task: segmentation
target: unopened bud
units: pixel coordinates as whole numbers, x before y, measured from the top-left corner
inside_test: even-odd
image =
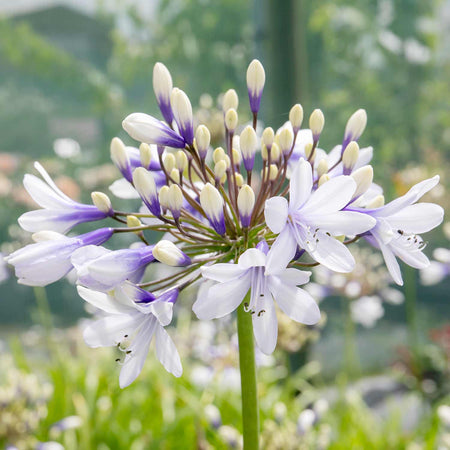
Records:
[[[250,64],[247,70],[246,78],[247,82],[247,86],[249,97],[251,111],[254,113],[257,113],[260,107],[260,103],[263,89],[264,89],[265,79],[265,72],[263,67],[261,63],[255,58]]]
[[[373,169],[371,165],[367,165],[358,169],[351,174],[351,176],[355,181],[357,185],[353,198],[357,198],[366,192],[372,184],[373,178]]]
[[[179,218],[181,209],[183,204],[183,196],[182,192],[180,188],[177,184],[173,184],[169,187],[168,198],[168,206],[174,218],[177,219]]]
[[[328,172],[328,163],[326,159],[321,159],[318,164],[317,167],[317,173],[319,177]]]
[[[201,158],[204,159],[206,156],[210,143],[211,136],[208,128],[204,125],[199,125],[196,130],[195,137],[196,142],[197,150]]]
[[[170,176],[172,183],[180,184],[180,172],[177,168],[173,168],[170,173]]]
[[[165,185],[163,185],[160,190],[158,195],[159,199],[160,205],[165,209],[169,208],[169,186]]]
[[[105,194],[101,192],[91,192],[91,196],[93,204],[102,212],[108,215],[113,215],[112,205],[110,200],[109,197]]]
[[[177,123],[179,131],[181,135],[190,146],[193,142],[193,115],[191,103],[188,97],[185,92],[177,88],[173,88],[171,95],[171,105],[175,120]]]
[[[345,146],[351,141],[357,141],[362,134],[366,126],[367,122],[367,114],[364,109],[360,109],[353,113],[349,119],[346,125],[344,137],[343,150],[345,150]]]
[[[271,161],[276,162],[278,162],[279,161],[281,156],[281,152],[280,148],[278,144],[274,142],[271,149]]]
[[[224,161],[225,161],[227,168],[227,169],[231,167],[231,161],[229,156],[228,155],[224,155],[223,160]]]
[[[244,163],[245,169],[250,172],[253,168],[255,155],[258,144],[258,141],[255,130],[250,126],[246,126],[240,135],[240,144],[241,152]]]
[[[133,175],[133,183],[141,198],[152,214],[156,216],[160,216],[160,205],[158,199],[157,188],[152,174],[143,167],[139,167],[134,170]]]
[[[152,156],[151,149],[148,143],[141,143],[139,147],[140,155],[140,159],[142,166],[149,170],[152,158]]]
[[[160,240],[154,247],[152,251],[153,257],[160,262],[166,264],[170,266],[186,266],[191,264],[191,259],[182,251],[174,244],[170,241],[166,240]]]
[[[213,155],[213,159],[214,163],[216,163],[221,160],[225,158],[226,155],[224,150],[222,147],[218,147],[214,150]]]
[[[112,139],[110,147],[110,152],[111,158],[113,162],[120,171],[124,177],[129,181],[131,181],[131,171],[130,164],[127,152],[124,144],[121,139],[116,137]]]
[[[226,231],[224,218],[223,207],[223,199],[218,190],[213,186],[209,182],[203,188],[200,193],[200,203],[205,213],[211,224],[215,230],[218,234],[223,235]]]
[[[271,164],[270,166],[269,173],[269,179],[270,181],[274,181],[277,178],[278,174],[278,168],[275,164]]]
[[[175,156],[176,162],[176,166],[177,168],[180,172],[181,173],[185,170],[188,164],[188,160],[187,156],[185,152],[181,150],[180,150],[176,152]]]
[[[229,109],[225,114],[225,125],[229,132],[234,132],[237,126],[238,122],[238,115],[235,109]]]
[[[325,183],[326,182],[330,180],[330,176],[328,174],[324,174],[319,178],[318,185],[319,187]]]
[[[153,71],[153,87],[158,104],[162,114],[164,118],[169,125],[172,123],[173,118],[173,114],[170,102],[170,98],[173,87],[172,79],[170,73],[164,64],[159,62],[155,64]]]
[[[285,127],[280,131],[278,141],[280,147],[282,152],[284,155],[288,155],[291,150],[293,144],[294,136],[292,130],[289,128]]]
[[[321,133],[324,127],[325,121],[325,119],[323,113],[320,109],[315,109],[312,113],[309,119],[309,126],[313,134],[314,141],[318,141]]]
[[[226,174],[227,166],[225,160],[221,160],[217,162],[214,167],[214,172],[216,180],[220,181],[225,174]]]
[[[240,190],[238,196],[237,203],[238,201],[238,208],[241,220],[242,226],[247,228],[250,224],[251,217],[255,203],[255,195],[253,189],[248,185],[244,185]]]
[[[311,155],[313,148],[313,144],[311,143],[306,143],[304,149],[306,159],[309,159]]]
[[[384,206],[385,202],[385,200],[384,195],[380,195],[382,194],[378,195],[369,202],[366,206],[367,209],[375,209]]]
[[[224,114],[230,109],[233,109],[237,111],[238,107],[239,101],[238,95],[234,89],[230,89],[224,94],[223,99],[222,109]]]
[[[271,148],[272,145],[274,141],[274,137],[275,137],[273,128],[269,127],[265,128],[262,134],[262,141],[267,148]]]
[[[345,175],[349,175],[354,167],[358,160],[359,154],[359,147],[356,141],[351,141],[347,146],[342,156],[342,160],[344,168],[343,173]]]
[[[263,143],[261,143],[261,156],[264,161],[267,161],[268,159],[268,151],[266,145]]]
[[[242,160],[242,156],[240,150],[236,149],[238,148],[233,148],[232,151],[233,157],[233,161],[235,165],[235,166],[239,166]]]
[[[170,173],[175,166],[176,166],[176,162],[175,157],[172,153],[166,153],[166,154],[163,161],[166,172],[170,174]]]
[[[128,215],[126,218],[127,222],[127,226],[130,228],[141,227],[142,225],[141,221],[135,216],[133,215]]]
[[[234,175],[235,177],[236,184],[238,187],[242,187],[244,183],[244,179],[242,175],[240,173],[236,172],[235,173]]]
[[[299,131],[300,130],[303,119],[303,115],[304,115],[302,106],[299,104],[295,104],[291,109],[289,115],[289,120],[293,128],[294,132],[295,133]]]

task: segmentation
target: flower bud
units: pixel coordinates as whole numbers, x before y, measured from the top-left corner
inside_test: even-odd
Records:
[[[209,129],[204,125],[199,125],[196,130],[195,137],[197,149],[199,156],[203,159],[205,158],[210,144],[210,141],[211,137]]]
[[[165,185],[163,185],[160,190],[158,196],[160,205],[165,209],[169,208],[169,186]]]
[[[131,182],[132,177],[131,174],[131,170],[129,158],[124,144],[122,140],[116,137],[112,139],[110,147],[110,152],[111,158],[113,162],[120,171],[124,177],[126,179]]]
[[[269,170],[269,180],[274,182],[278,175],[278,168],[275,164],[271,164]]]
[[[153,247],[152,253],[153,257],[160,262],[170,266],[186,266],[191,264],[191,259],[174,244],[170,241],[166,240],[161,240]]]
[[[171,106],[170,98],[173,86],[172,79],[170,73],[164,64],[159,62],[155,64],[153,71],[153,87],[156,98],[161,112],[164,118],[169,125],[171,125],[173,120],[173,114]]]
[[[170,174],[170,173],[175,166],[176,164],[175,156],[171,153],[166,153],[164,157],[163,163],[165,168],[166,172]]]
[[[261,142],[261,156],[264,162],[268,160],[268,152],[267,148],[265,144]]]
[[[278,162],[279,161],[281,156],[281,152],[280,148],[278,144],[274,142],[271,149],[271,161],[276,162]]]
[[[214,169],[215,179],[220,182],[226,173],[227,167],[225,160],[220,160],[215,164]]]
[[[235,109],[229,109],[225,114],[225,125],[228,131],[230,132],[234,132],[237,126],[238,122],[238,115]]]
[[[92,203],[96,206],[98,210],[110,216],[114,214],[112,207],[111,201],[107,195],[101,192],[91,192]]]
[[[146,143],[141,143],[139,148],[140,154],[140,159],[141,163],[144,168],[149,169],[151,164],[152,156],[151,150],[150,146]]]
[[[315,109],[312,113],[309,119],[309,126],[313,134],[314,141],[318,141],[321,133],[324,127],[325,121],[325,119],[323,113],[320,109]]]
[[[224,150],[222,147],[218,147],[214,150],[213,155],[213,159],[214,163],[216,163],[221,160],[225,158],[226,155]]]
[[[180,172],[177,168],[173,168],[171,172],[170,173],[170,177],[172,181],[172,183],[180,184]]]
[[[367,165],[358,169],[351,174],[351,176],[355,181],[357,185],[356,191],[353,195],[353,199],[357,198],[363,194],[368,190],[372,183],[373,179],[373,169],[371,165]]]
[[[188,160],[187,156],[185,152],[181,150],[180,150],[175,154],[176,164],[177,169],[182,173],[185,170],[188,164]]]
[[[249,185],[245,184],[239,191],[237,202],[238,204],[238,208],[241,220],[242,226],[246,228],[250,225],[251,217],[255,203],[255,195],[253,189]]]
[[[381,194],[373,198],[366,206],[367,209],[374,209],[382,207],[385,203],[385,199],[383,194],[382,196]]]
[[[242,160],[242,156],[240,150],[236,149],[238,148],[234,148],[232,149],[233,161],[235,166],[239,166]]]
[[[240,146],[245,168],[247,171],[251,171],[253,168],[255,155],[258,143],[257,136],[255,130],[250,126],[246,126],[240,135]]]
[[[279,134],[278,141],[280,147],[283,154],[287,156],[291,150],[293,143],[294,137],[293,133],[291,129],[286,127],[281,130]]]
[[[224,161],[225,161],[227,168],[227,169],[231,167],[231,163],[230,158],[228,155],[224,155],[223,160]]]
[[[264,87],[265,81],[265,72],[263,67],[261,63],[255,58],[248,67],[246,77],[251,111],[255,114],[259,111],[261,98]]]
[[[239,102],[238,96],[235,90],[234,89],[230,89],[224,94],[223,99],[222,108],[224,115],[229,109],[233,109],[237,111]]]
[[[180,212],[183,205],[183,196],[182,192],[180,188],[177,184],[173,184],[169,187],[168,196],[168,206],[174,218],[177,219],[180,217]]]
[[[326,182],[330,180],[330,176],[328,174],[324,174],[319,178],[318,185],[319,187],[325,183]]]
[[[156,216],[160,216],[160,204],[159,200],[156,185],[153,176],[149,171],[142,167],[139,167],[134,170],[133,175],[133,183],[135,188],[139,194],[141,198],[144,203],[148,208],[152,214]]]
[[[346,125],[343,144],[342,147],[343,152],[350,141],[357,141],[362,134],[366,126],[367,122],[367,115],[365,109],[359,109],[350,117]]]
[[[306,143],[304,149],[306,159],[309,159],[311,155],[313,148],[313,144],[311,143]]]
[[[352,171],[353,167],[354,167],[358,160],[359,154],[359,147],[356,141],[351,141],[347,146],[345,150],[342,155],[342,160],[344,168],[343,173],[348,176]]]
[[[273,128],[269,127],[265,128],[262,134],[262,141],[267,148],[270,149],[274,141],[274,132]]]
[[[292,126],[294,133],[297,133],[300,129],[303,119],[303,115],[304,115],[302,106],[299,104],[295,104],[291,109],[289,115],[289,120]]]
[[[242,187],[244,183],[244,179],[242,175],[240,173],[236,172],[235,173],[234,175],[235,177],[236,184],[238,187]]]
[[[324,174],[328,172],[328,163],[326,159],[321,159],[318,164],[317,167],[317,175],[320,177]]]
[[[215,230],[218,234],[223,235],[226,231],[224,218],[223,205],[223,199],[218,190],[208,182],[203,188],[200,193],[200,203],[205,213],[211,224]]]
[[[193,141],[193,116],[192,107],[189,99],[187,95],[180,89],[174,88],[171,94],[171,104],[175,120],[178,126],[179,131],[181,135],[185,140],[187,144],[192,145]]]
[[[127,226],[130,228],[141,227],[142,225],[141,221],[135,216],[133,215],[128,215],[126,218],[127,222]]]

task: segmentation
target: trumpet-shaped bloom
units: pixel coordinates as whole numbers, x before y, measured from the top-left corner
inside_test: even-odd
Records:
[[[101,220],[107,217],[108,213],[101,211],[94,205],[87,205],[79,203],[71,199],[58,188],[44,168],[37,161],[34,166],[44,180],[30,174],[26,174],[24,178],[24,185],[29,194],[32,198],[42,209],[27,212],[20,216],[18,220],[20,225],[24,230],[33,232],[50,230],[61,233],[65,233],[78,224],[86,222]]]
[[[345,245],[333,237],[340,235],[355,235],[366,231],[372,228],[376,222],[372,217],[355,211],[348,211],[342,210],[351,200],[356,188],[356,182],[349,176],[339,176],[331,179],[313,192],[313,175],[311,165],[302,158],[293,173],[290,182],[290,193],[289,202],[283,197],[273,197],[266,201],[265,212],[266,223],[273,233],[279,234],[272,247],[267,263],[267,271],[271,272],[280,264],[286,266],[294,257],[297,251],[297,246],[308,253],[315,260],[332,270],[339,272],[349,272],[353,269],[355,262],[353,257]]]
[[[267,274],[266,265],[272,250],[268,252],[267,244],[263,241],[257,248],[249,249],[243,253],[236,264],[228,263],[216,264],[202,269],[202,277],[218,282],[210,288],[199,291],[199,296],[193,307],[193,311],[201,319],[207,320],[222,317],[234,311],[242,302],[246,294],[250,289],[250,301],[244,305],[246,309],[252,316],[255,339],[260,349],[267,354],[272,353],[276,345],[278,328],[276,313],[273,300],[277,302],[278,306],[291,318],[298,322],[310,325],[317,323],[320,318],[320,311],[314,299],[304,290],[296,286],[308,283],[311,273],[280,265],[275,273]]]
[[[164,328],[171,322],[173,307],[178,295],[178,291],[173,289],[162,294],[156,298],[151,294],[126,281],[109,293],[105,293],[78,286],[78,293],[86,301],[106,313],[104,317],[88,325],[85,329],[83,335],[85,340],[88,345],[95,348],[99,347],[116,346],[124,355],[116,360],[122,364],[119,380],[120,387],[125,388],[135,380],[141,371],[148,353],[150,344],[154,335],[157,357],[166,370],[177,377],[181,376],[182,372],[180,357],[172,340]]]
[[[419,183],[414,186],[404,195],[379,208],[368,210],[361,210],[376,219],[376,225],[365,237],[371,244],[381,250],[388,269],[392,277],[397,284],[402,285],[403,281],[397,257],[412,267],[422,269],[428,267],[430,263],[427,257],[422,251],[426,245],[418,234],[429,231],[442,223],[444,214],[443,208],[438,205],[430,203],[416,203],[422,196],[438,184],[439,175]]]
[[[5,259],[9,264],[14,265],[16,275],[19,279],[19,283],[34,286],[45,286],[58,280],[67,274],[72,268],[71,256],[77,250],[84,246],[94,246],[99,245],[107,241],[113,235],[113,229],[109,228],[104,228],[74,237],[67,237],[58,233],[45,232],[37,233],[40,242],[28,245],[14,252]]]

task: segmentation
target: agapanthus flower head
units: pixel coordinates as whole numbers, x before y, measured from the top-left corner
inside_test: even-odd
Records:
[[[142,113],[132,113],[124,119],[122,126],[137,143],[135,148],[115,137],[111,144],[111,156],[122,177],[109,188],[116,196],[142,200],[139,211],[117,209],[105,194],[93,193],[93,206],[76,203],[59,191],[46,173],[38,167],[46,183],[27,174],[26,184],[31,195],[44,209],[22,217],[20,221],[25,229],[67,231],[78,223],[102,219],[117,222],[117,227],[104,228],[76,237],[58,236],[54,239],[33,244],[15,252],[8,259],[23,283],[41,285],[57,280],[74,267],[77,274],[80,296],[107,313],[106,317],[86,328],[85,337],[90,346],[118,346],[125,354],[120,380],[121,387],[130,384],[141,370],[152,335],[156,336],[157,356],[168,370],[178,376],[181,372],[178,354],[163,327],[169,323],[177,294],[192,285],[201,285],[193,311],[204,320],[222,317],[238,309],[251,316],[256,342],[263,352],[272,353],[277,341],[276,305],[296,322],[312,325],[320,321],[319,307],[307,291],[297,286],[308,284],[310,273],[298,269],[321,264],[334,272],[351,272],[355,263],[350,246],[362,236],[380,249],[395,280],[401,281],[395,255],[414,267],[425,267],[429,262],[422,252],[422,240],[413,234],[430,230],[442,222],[442,210],[438,205],[414,203],[439,181],[436,177],[417,185],[406,195],[385,205],[382,189],[373,182],[372,147],[360,148],[358,143],[366,124],[366,112],[360,109],[348,120],[343,143],[327,152],[317,146],[325,125],[325,115],[317,108],[309,116],[309,128],[301,129],[304,109],[297,102],[289,112],[289,121],[280,127],[258,128],[258,116],[266,75],[261,63],[255,59],[249,65],[246,76],[251,124],[239,123],[239,117],[246,117],[235,91],[230,89],[224,96],[222,120],[225,139],[221,147],[211,149],[211,134],[206,125],[200,123],[194,130],[192,106],[187,93],[173,86],[171,75],[164,65],[156,63],[153,74],[154,92],[164,120]],[[100,246],[115,234],[128,233],[140,242],[130,247],[111,250]],[[154,276],[157,270],[146,270],[158,264],[168,265],[163,276]],[[158,232],[162,240],[152,242]]]

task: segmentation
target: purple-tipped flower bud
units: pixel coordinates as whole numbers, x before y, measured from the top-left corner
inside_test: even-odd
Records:
[[[130,161],[124,144],[121,139],[116,137],[112,139],[110,146],[110,151],[111,159],[116,166],[120,171],[125,179],[131,182],[132,178]]]
[[[303,109],[301,105],[299,104],[295,104],[291,109],[289,115],[289,120],[293,128],[294,133],[297,133],[300,129],[303,119]]]
[[[318,141],[321,133],[324,127],[325,121],[325,119],[323,113],[320,109],[315,109],[312,113],[309,120],[309,125],[311,130],[313,134],[314,141]]]
[[[366,126],[367,122],[367,112],[363,109],[359,109],[350,117],[346,125],[343,143],[342,146],[342,152],[344,152],[348,144],[352,141],[357,141],[362,134]]]
[[[157,243],[153,249],[153,255],[155,259],[161,262],[170,266],[186,266],[191,264],[191,259],[174,244],[167,240],[162,240]]]
[[[225,234],[226,229],[225,225],[223,207],[224,203],[222,197],[217,189],[208,182],[203,188],[200,194],[200,201],[201,205],[211,224],[217,233],[221,235]]]
[[[233,109],[237,111],[238,107],[239,101],[238,95],[234,89],[230,89],[224,94],[223,99],[222,108],[224,115],[229,109]]]
[[[347,146],[342,155],[343,169],[343,175],[349,175],[352,171],[354,167],[358,160],[359,154],[359,147],[356,141],[351,141]]]
[[[265,81],[265,72],[263,67],[261,63],[255,58],[250,64],[247,70],[247,75],[246,77],[251,111],[255,114],[259,111],[261,98],[264,87]]]
[[[244,185],[240,190],[238,196],[237,203],[242,225],[243,227],[247,228],[250,224],[252,214],[255,203],[255,195],[253,189],[248,185]]]
[[[181,90],[177,88],[173,88],[171,96],[171,103],[174,116],[176,122],[180,133],[183,137],[187,144],[192,145],[194,136],[193,127],[193,115],[191,103],[187,95]]]
[[[278,142],[283,155],[287,156],[290,152],[292,148],[294,137],[294,135],[291,129],[287,127],[284,127],[280,132],[278,138]]]
[[[238,115],[235,109],[229,109],[225,114],[225,125],[228,131],[230,132],[234,132],[237,126],[238,122]]]
[[[153,71],[153,87],[156,98],[161,112],[164,118],[169,125],[171,125],[173,120],[173,114],[170,99],[170,97],[173,87],[172,79],[169,71],[165,65],[159,62],[155,64]]]
[[[91,196],[93,204],[102,212],[108,215],[108,216],[112,216],[114,213],[112,207],[111,201],[107,195],[101,192],[91,192]]]
[[[151,173],[142,167],[139,167],[134,170],[133,175],[133,183],[141,198],[145,205],[147,206],[151,213],[158,217],[161,213],[159,200],[156,185],[153,177]]]
[[[258,141],[255,130],[251,126],[247,126],[241,133],[240,138],[240,145],[244,166],[247,171],[251,171],[253,168],[256,150],[258,145]]]
[[[195,136],[196,146],[199,156],[203,159],[205,158],[210,144],[211,137],[210,133],[208,129],[205,125],[199,125],[196,130]]]
[[[171,212],[174,218],[177,219],[180,217],[181,209],[183,205],[183,196],[182,192],[180,188],[177,184],[173,184],[169,187],[168,196],[168,205]]]

